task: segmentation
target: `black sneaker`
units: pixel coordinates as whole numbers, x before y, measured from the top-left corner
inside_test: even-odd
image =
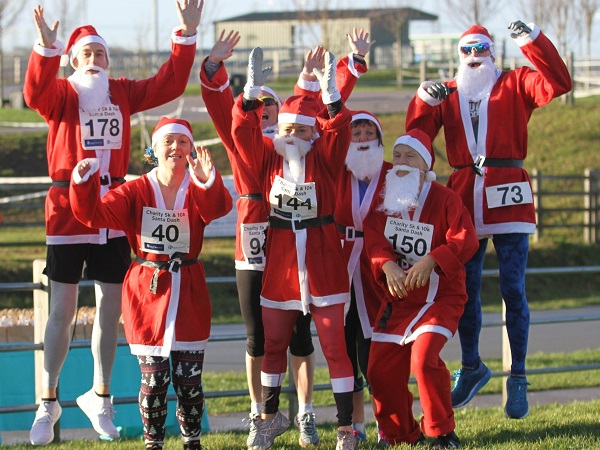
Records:
[[[460,441],[456,434],[453,431],[447,434],[437,437],[434,441],[432,447],[434,449],[445,449],[460,448]]]
[[[428,442],[426,437],[421,433],[421,434],[418,440],[410,444],[411,447],[420,447],[426,445],[427,445]]]

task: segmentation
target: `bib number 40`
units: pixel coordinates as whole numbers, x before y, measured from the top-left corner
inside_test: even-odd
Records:
[[[173,225],[169,225],[164,228],[162,224],[159,225],[152,231],[151,236],[161,241],[165,240],[169,242],[176,242],[179,237],[179,230],[177,226]]]

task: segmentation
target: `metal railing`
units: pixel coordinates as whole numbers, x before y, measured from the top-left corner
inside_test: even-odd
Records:
[[[33,291],[46,297],[47,302],[48,287],[44,277],[40,276],[37,281],[18,283],[0,283],[0,292],[21,291]],[[600,272],[600,266],[579,267],[526,268],[526,275],[544,275],[578,273],[591,273]],[[491,373],[493,377],[507,377],[510,373],[510,353],[504,320],[483,322],[483,327],[503,327],[503,371]],[[567,316],[555,318],[549,318],[531,319],[531,325],[576,322],[600,321],[600,314]],[[600,363],[573,366],[551,367],[527,370],[528,375],[593,370],[600,369]],[[39,352],[43,350],[43,342],[20,342],[18,343],[0,343],[0,352],[33,351]],[[282,387],[282,392],[289,395],[289,413],[291,418],[297,414],[297,396],[292,377],[289,377],[290,383],[287,387]],[[209,391],[205,392],[205,398],[216,398],[246,396],[250,394],[246,388],[241,390]],[[38,404],[21,404],[0,407],[0,414],[22,412],[32,412],[37,410]],[[245,334],[210,336],[209,342],[222,342],[241,341],[247,339]],[[235,282],[235,277],[207,277],[207,283],[230,283]],[[138,402],[138,397],[119,397],[114,399],[114,404],[126,404]],[[85,348],[90,346],[90,340],[77,340],[71,342],[70,348]],[[498,277],[498,270],[483,270],[483,277]],[[316,391],[332,389],[330,384],[318,384],[312,388]],[[76,407],[75,401],[60,402],[63,407]],[[81,286],[93,286],[93,281],[81,281]],[[123,346],[128,345],[124,339],[118,339],[118,345]],[[39,297],[35,304],[40,305]],[[416,382],[412,377],[410,383]],[[175,400],[174,396],[168,400]]]

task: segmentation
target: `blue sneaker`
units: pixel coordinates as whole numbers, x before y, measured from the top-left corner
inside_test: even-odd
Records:
[[[356,446],[367,441],[367,437],[366,432],[361,431],[357,429],[356,428],[354,424],[352,424],[352,428],[355,439]]]
[[[452,404],[453,408],[459,408],[468,404],[477,393],[491,378],[491,371],[481,360],[477,369],[468,369],[462,368],[454,373],[455,384],[451,393],[452,397]]]
[[[507,417],[513,419],[522,419],[529,415],[529,405],[527,399],[527,388],[528,384],[526,377],[509,376],[506,383],[507,397],[507,401],[504,410]]]

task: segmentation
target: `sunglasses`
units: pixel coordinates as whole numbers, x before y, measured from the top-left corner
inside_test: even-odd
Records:
[[[261,97],[257,99],[261,101],[264,103],[264,106],[274,106],[278,104],[276,99],[272,97]]]
[[[488,43],[479,43],[477,44],[470,44],[463,46],[459,47],[462,54],[471,55],[473,48],[477,54],[480,54],[490,50],[490,44]]]

